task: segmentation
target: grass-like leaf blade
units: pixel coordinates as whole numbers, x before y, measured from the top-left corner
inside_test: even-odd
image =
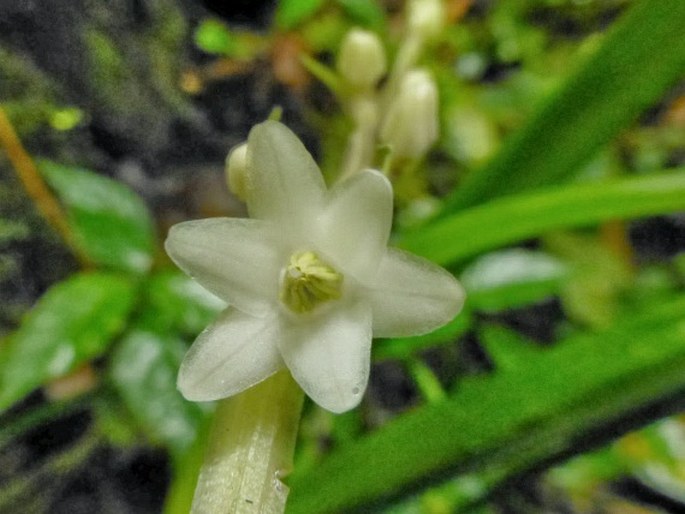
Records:
[[[472,173],[446,202],[445,213],[476,204],[485,200],[559,182],[568,178],[621,130],[658,101],[675,81],[685,75],[685,3],[681,0],[640,0],[616,24],[596,52],[584,61],[540,107],[523,128],[513,135],[493,160],[483,168]]]
[[[618,179],[606,182],[577,184],[497,199],[438,220],[413,232],[405,234],[398,242],[401,247],[444,265],[453,264],[492,249],[540,235],[550,230],[572,227],[586,226],[612,219],[629,219],[673,212],[685,209],[685,173],[681,171],[650,176]]]

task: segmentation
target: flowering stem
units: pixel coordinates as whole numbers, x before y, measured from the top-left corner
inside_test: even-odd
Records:
[[[292,470],[292,461],[303,397],[303,393],[287,370],[283,370],[257,385],[236,396],[219,403],[211,432],[206,456],[200,472],[191,511],[195,514],[233,514],[262,513],[276,514],[284,512],[288,488],[279,480]]]
[[[409,34],[403,41],[398,51],[398,53],[384,88],[383,102],[383,109],[386,110],[391,101],[397,94],[402,77],[414,66],[419,59],[424,46],[424,42],[423,38],[416,34]]]
[[[348,139],[344,160],[339,180],[343,180],[372,165],[373,158],[376,142],[376,134],[379,118],[377,101],[374,95],[366,93],[350,100],[349,110],[351,116],[355,123],[355,128]]]

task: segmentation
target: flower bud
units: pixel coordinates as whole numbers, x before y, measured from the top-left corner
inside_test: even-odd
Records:
[[[418,35],[425,39],[432,39],[438,36],[444,26],[445,14],[441,0],[410,0],[408,7],[408,17],[407,24],[410,32]]]
[[[382,125],[380,135],[381,140],[390,147],[393,156],[414,158],[422,156],[438,138],[438,95],[437,88],[432,78],[426,71],[415,70],[406,74],[401,83],[397,97],[392,102]]]
[[[247,155],[247,143],[243,143],[233,148],[229,154],[226,160],[225,172],[228,186],[230,191],[241,200],[245,200],[246,194]]]
[[[348,32],[343,41],[338,55],[337,64],[338,71],[347,82],[354,87],[362,89],[370,89],[374,87],[386,72],[386,57],[381,41],[374,33],[359,29],[353,29]]]

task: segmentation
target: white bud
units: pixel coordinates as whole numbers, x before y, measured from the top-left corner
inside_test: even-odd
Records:
[[[442,30],[444,24],[445,16],[444,9],[441,0],[410,0],[408,7],[408,17],[407,24],[410,32],[419,35],[423,38],[428,39],[432,39],[438,36]]]
[[[414,70],[406,74],[401,83],[397,97],[392,102],[382,125],[380,135],[381,140],[390,147],[393,156],[414,158],[422,156],[438,138],[439,129],[438,118],[438,95],[437,88],[432,78],[426,71]]]
[[[239,199],[244,200],[246,195],[247,154],[247,143],[243,143],[233,148],[229,154],[226,160],[225,172],[228,186],[230,191]]]
[[[344,79],[352,86],[362,89],[370,89],[374,87],[386,72],[386,56],[381,42],[375,33],[359,29],[353,29],[348,32],[343,41],[337,58],[337,69]]]

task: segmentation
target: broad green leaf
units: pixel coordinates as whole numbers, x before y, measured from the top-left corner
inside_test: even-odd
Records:
[[[279,0],[276,10],[275,17],[276,24],[280,29],[289,30],[301,23],[314,14],[324,4],[325,0]]]
[[[111,376],[114,384],[134,417],[152,440],[168,446],[174,456],[179,458],[192,446],[205,419],[206,411],[199,404],[185,400],[176,387],[176,378],[181,361],[186,349],[183,342],[172,336],[161,335],[150,331],[134,330],[126,335],[120,343],[112,357]]]
[[[664,411],[647,411],[649,407],[685,389],[685,296],[658,305],[646,314],[626,316],[621,323],[605,331],[574,336],[536,355],[530,353],[526,366],[499,370],[488,376],[464,383],[455,394],[443,402],[427,405],[400,417],[374,432],[333,452],[310,473],[294,474],[289,483],[291,492],[288,514],[346,512],[392,497],[407,494],[428,480],[456,474],[472,481],[471,496],[462,499],[462,508],[474,501],[482,500],[493,488],[517,474],[539,467],[555,458],[579,450],[577,442],[601,433],[600,428],[641,411],[640,421],[645,422],[644,412],[660,417]],[[604,432],[605,439],[616,433]]]
[[[507,249],[482,256],[468,266],[461,274],[460,280],[467,292],[467,300],[472,308],[487,311],[495,311],[522,306],[545,298],[558,292],[562,280],[567,274],[567,268],[560,260],[542,252],[523,249]]]
[[[85,169],[63,165],[48,161],[39,161],[39,170],[67,208],[70,224],[74,232],[78,243],[86,254],[97,264],[114,269],[139,273],[147,272],[152,262],[155,242],[152,218],[144,202],[129,188],[118,182]]]
[[[673,212],[685,209],[685,173],[681,170],[652,176],[611,180],[598,183],[577,184],[493,200],[489,202],[446,217],[405,235],[398,241],[401,247],[444,265],[454,263],[493,249],[543,234],[551,230],[562,228],[586,226],[612,219],[626,219]]]
[[[447,212],[479,203],[487,199],[519,192],[568,179],[585,162],[591,158],[623,128],[636,119],[640,113],[657,102],[674,82],[685,75],[685,3],[681,0],[639,0],[616,24],[597,50],[576,69],[556,92],[551,95],[518,133],[513,135],[490,164],[471,174],[447,201]]]
[[[146,328],[162,333],[180,333],[190,336],[196,336],[213,321],[218,313],[226,306],[224,302],[212,294],[186,275],[174,270],[164,270],[150,276],[143,293],[145,297],[144,310],[140,315],[139,323]]]
[[[0,412],[45,382],[68,373],[81,364],[104,353],[116,335],[123,329],[135,299],[135,290],[131,281],[117,275],[101,273],[82,273],[74,276],[50,288],[27,315],[18,330],[9,336],[0,349]]]

